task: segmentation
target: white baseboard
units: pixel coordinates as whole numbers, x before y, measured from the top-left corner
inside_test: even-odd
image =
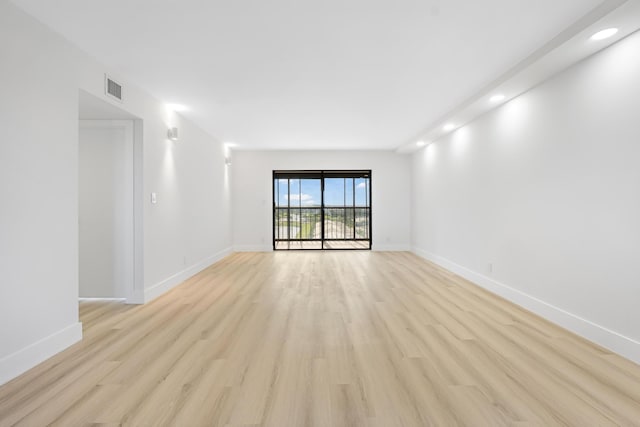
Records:
[[[235,252],[269,252],[273,251],[273,247],[270,245],[259,244],[261,245],[234,245],[233,250]]]
[[[145,300],[145,297],[144,290],[136,290],[131,296],[126,298],[126,304],[132,304],[137,305],[144,304]]]
[[[640,364],[640,342],[599,325],[518,290],[446,259],[413,246],[412,252],[421,257],[457,274],[462,277],[550,321],[595,343],[635,362]]]
[[[79,321],[66,327],[18,351],[0,359],[0,385],[4,384],[79,341],[82,339],[82,324]]]
[[[372,248],[373,251],[393,251],[391,252],[400,251],[411,251],[411,246],[407,244],[379,244],[373,243]]]
[[[233,251],[230,247],[212,255],[197,263],[175,274],[160,282],[145,289],[142,303],[148,302],[156,298],[198,273],[206,268],[228,256]],[[133,301],[139,301],[139,295],[131,297],[132,303],[136,303]]]

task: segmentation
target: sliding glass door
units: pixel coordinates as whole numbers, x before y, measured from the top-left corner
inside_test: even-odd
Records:
[[[302,176],[289,174],[282,174],[274,178],[274,249],[322,249],[322,211],[321,207],[322,195],[322,181],[319,175]]]
[[[326,172],[324,176],[324,249],[370,249],[370,174],[353,172]]]
[[[371,249],[371,171],[366,171],[274,171],[273,176],[274,209],[273,216],[274,233],[273,238],[274,250],[299,249]]]

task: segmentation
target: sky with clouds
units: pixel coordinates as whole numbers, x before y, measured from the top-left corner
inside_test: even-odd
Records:
[[[329,207],[334,206],[353,206],[354,196],[355,191],[355,206],[368,206],[367,187],[368,178],[325,178],[325,206]],[[320,206],[321,202],[321,187],[319,179],[290,179],[290,198],[288,192],[288,186],[287,179],[279,179],[277,182],[276,195],[278,206],[287,206],[289,202],[291,206],[303,206],[313,207]]]

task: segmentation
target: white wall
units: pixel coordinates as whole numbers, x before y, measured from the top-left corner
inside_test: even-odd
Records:
[[[142,120],[143,127],[136,130],[142,137],[141,149],[135,156],[142,156],[143,184],[136,195],[138,202],[142,203],[143,251],[144,289],[139,290],[138,301],[144,301],[156,296],[230,251],[231,244],[229,195],[230,178],[224,164],[224,146],[179,115],[166,111],[164,105],[87,55],[7,1],[0,1],[0,80],[8,82],[0,99],[0,125],[3,130],[0,155],[0,384],[47,358],[81,338],[81,326],[78,321],[78,96],[79,88],[104,99],[104,72],[110,73],[124,84],[124,102],[116,105]],[[180,127],[181,141],[177,144],[167,140],[166,131],[171,126]],[[158,193],[158,204],[151,206],[148,195],[153,191]]]
[[[125,298],[133,294],[134,270],[134,169],[133,165],[134,143],[134,129],[133,120],[80,120],[79,137],[79,168],[78,173],[79,187],[78,202],[79,222],[79,296],[87,298]]]
[[[167,127],[162,127],[163,138],[159,136],[153,150],[145,149],[145,203],[148,208],[145,212],[145,272],[146,300],[157,296],[209,265],[230,253],[232,248],[231,205],[231,179],[230,172],[225,164],[225,148],[203,131],[176,114],[169,121],[169,126],[178,126],[180,141],[175,143],[166,139]],[[149,196],[151,192],[157,193],[157,204],[149,204]]]
[[[564,72],[540,86],[413,155],[412,174],[412,243],[415,251],[538,313],[636,361],[640,361],[640,205],[640,55],[640,32]]]
[[[78,138],[77,103],[74,76],[66,62],[73,59],[74,50],[6,2],[0,4],[0,80],[6,82],[0,101],[0,127],[4,130],[0,145],[0,324],[0,383],[78,339],[81,335],[77,306],[78,285],[77,240],[77,142]],[[34,355],[27,351],[25,355],[4,360],[9,356],[32,345],[39,346]],[[45,344],[35,344],[45,338]]]
[[[372,169],[372,241],[374,250],[408,250],[410,246],[409,211],[410,157],[389,152],[378,151],[234,151],[231,167],[233,179],[232,202],[234,219],[233,224],[233,240],[235,250],[272,250],[272,170],[289,170]]]

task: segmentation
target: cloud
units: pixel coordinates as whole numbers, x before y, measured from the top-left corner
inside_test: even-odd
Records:
[[[303,193],[301,194],[291,194],[290,199],[292,201],[300,201],[302,205],[310,205],[314,204],[313,196]],[[284,195],[284,199],[288,199],[288,195]]]
[[[291,194],[290,200],[298,200],[305,201],[313,199],[313,197],[312,196],[308,194],[303,193],[301,194]],[[285,195],[285,198],[288,198],[288,195]]]
[[[359,183],[356,187],[357,188],[366,188],[366,183],[364,182]]]

